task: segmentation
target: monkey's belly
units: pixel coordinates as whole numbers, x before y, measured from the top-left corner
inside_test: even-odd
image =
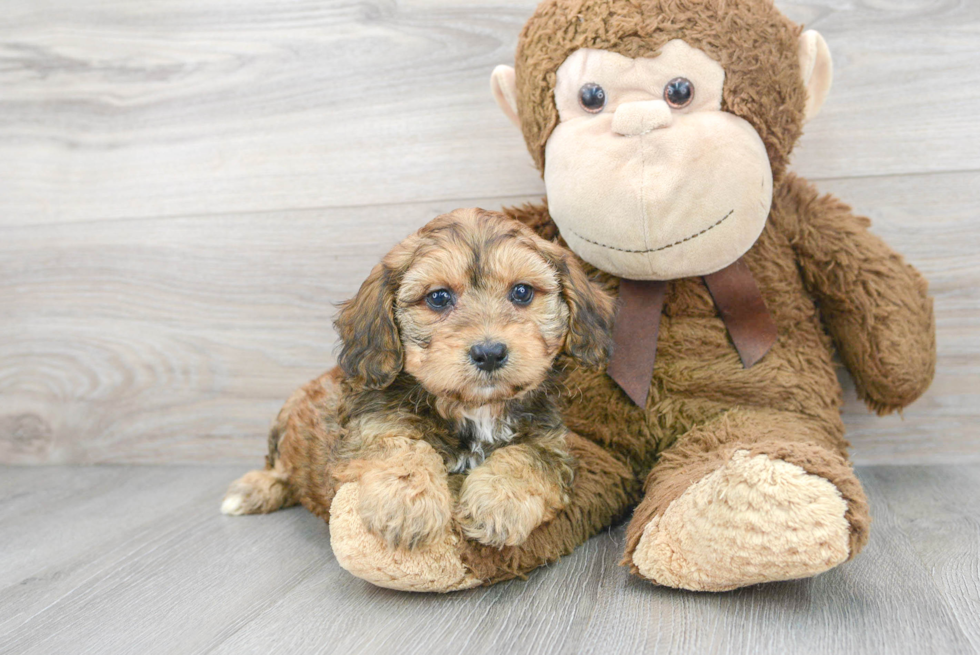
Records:
[[[620,455],[642,474],[656,459],[656,455],[692,428],[712,420],[734,407],[764,408],[789,412],[810,418],[829,432],[843,433],[839,412],[842,394],[834,369],[829,341],[814,315],[794,324],[781,323],[778,341],[761,361],[748,370],[744,368],[721,320],[716,316],[663,316],[661,322],[656,365],[647,409],[637,408],[605,373],[576,369],[570,373],[567,383],[571,400],[565,418],[570,429]]]
[[[841,392],[832,361],[830,343],[815,319],[808,319],[792,324],[780,323],[778,340],[766,355],[750,369],[744,367],[721,320],[717,318],[672,317],[664,316],[661,323],[654,382],[658,394],[669,394],[811,414],[839,409]]]

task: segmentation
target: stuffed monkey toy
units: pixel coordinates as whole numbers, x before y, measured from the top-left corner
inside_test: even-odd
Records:
[[[572,249],[619,300],[612,359],[606,371],[571,370],[565,416],[577,469],[569,505],[519,545],[495,548],[463,539],[455,531],[425,549],[392,549],[366,531],[355,513],[356,483],[341,485],[331,507],[331,540],[339,562],[354,574],[384,587],[445,592],[508,579],[555,560],[631,511],[623,561],[632,573],[660,586],[713,591],[816,575],[856,556],[869,538],[868,502],[849,462],[840,414],[842,391],[835,374],[834,351],[853,377],[859,397],[881,415],[906,407],[927,389],[935,368],[934,317],[924,278],[868,230],[869,221],[786,170],[791,150],[828,93],[833,70],[823,37],[789,22],[768,0],[544,0],[519,37],[515,68],[497,67],[491,86],[501,108],[519,126],[547,188],[546,203],[507,210],[508,214]]]

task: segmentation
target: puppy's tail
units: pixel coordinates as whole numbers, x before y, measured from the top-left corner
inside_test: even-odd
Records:
[[[266,469],[251,471],[231,484],[221,504],[221,513],[228,515],[237,515],[270,513],[279,509],[296,504],[288,482],[288,476],[279,458],[278,446],[282,435],[278,422],[271,430],[268,440],[269,451],[266,457]]]

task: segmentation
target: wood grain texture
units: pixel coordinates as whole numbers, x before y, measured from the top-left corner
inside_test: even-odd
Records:
[[[980,653],[980,471],[975,467],[917,467],[880,467],[869,470],[868,475],[888,506],[889,515],[894,514],[894,521],[908,537],[917,555],[945,593],[951,612],[974,649]]]
[[[0,463],[259,462],[267,426],[289,391],[333,363],[332,303],[351,296],[372,265],[397,240],[438,213],[473,204],[490,208],[537,198],[544,189],[521,140],[491,100],[486,79],[494,64],[511,61],[517,35],[535,0],[452,1],[250,0],[92,0],[9,0],[0,20]],[[818,1],[780,4],[790,16],[823,32],[836,56],[835,89],[800,145],[794,167],[875,219],[875,230],[926,272],[938,300],[940,367],[931,392],[901,417],[874,418],[851,397],[845,414],[858,463],[980,460],[980,269],[974,253],[980,238],[980,83],[980,3],[949,0]]]
[[[238,215],[105,221],[3,228],[0,243],[0,303],[7,312],[0,326],[0,461],[16,463],[259,462],[264,454],[266,428],[290,390],[332,365],[335,336],[330,325],[336,301],[352,295],[373,265],[388,248],[428,218],[459,205],[496,207],[534,198],[521,197]],[[977,337],[980,320],[980,266],[975,257],[978,229],[975,210],[980,204],[980,173],[958,173],[829,181],[820,186],[844,197],[875,220],[875,229],[930,277],[938,318],[940,364],[935,383],[926,396],[900,416],[874,417],[851,395],[845,414],[858,463],[980,460],[980,352]],[[927,225],[930,239],[920,238]]]
[[[977,653],[977,577],[980,555],[975,543],[980,507],[963,499],[980,497],[980,466],[859,468],[871,500],[875,521],[869,545],[858,559],[813,579],[764,585],[723,594],[698,594],[653,587],[617,566],[624,540],[622,526],[594,538],[563,560],[522,580],[446,595],[418,595],[375,588],[343,572],[330,553],[327,526],[300,508],[257,517],[224,517],[216,511],[223,489],[242,470],[225,467],[152,467],[0,468],[0,532],[6,541],[0,555],[0,653],[226,653],[279,652],[436,654],[447,653],[756,653]]]
[[[351,296],[381,255],[419,225],[458,204],[443,203],[215,216],[86,222],[4,229],[0,243],[0,304],[6,311],[0,326],[0,460],[14,463],[255,461],[264,448],[266,430],[287,394],[332,364],[334,302]]]
[[[494,65],[512,62],[517,35],[537,0],[413,1],[299,0],[282,4],[256,0],[212,0],[208,2],[100,0],[79,4],[70,0],[10,0],[0,18],[0,89],[0,221],[6,224],[312,208],[540,193],[542,187],[520,138],[490,99],[488,79]],[[961,0],[821,1],[780,3],[791,17],[823,32],[835,56],[836,86],[821,115],[809,127],[796,159],[796,168],[810,178],[980,170],[980,124],[975,119],[980,101],[980,4]]]

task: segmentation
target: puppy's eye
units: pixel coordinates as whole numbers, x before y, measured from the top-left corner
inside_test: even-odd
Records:
[[[534,295],[533,288],[525,284],[517,284],[512,289],[509,297],[512,302],[519,305],[526,305],[532,300]]]
[[[453,296],[447,289],[438,289],[427,294],[425,298],[427,305],[434,310],[439,311],[445,310],[447,308],[453,303]]]
[[[677,77],[666,84],[664,91],[664,98],[668,105],[676,109],[683,108],[690,104],[694,96],[694,85],[688,79],[681,77]]]
[[[582,107],[588,112],[593,113],[600,113],[606,104],[606,94],[603,88],[597,84],[591,83],[587,83],[580,88],[579,95],[579,100]]]

